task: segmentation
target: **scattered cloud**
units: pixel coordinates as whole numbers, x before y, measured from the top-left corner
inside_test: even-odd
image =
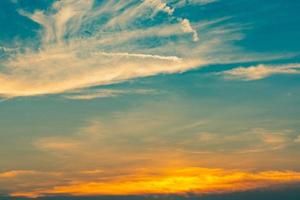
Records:
[[[147,115],[139,110],[131,114],[118,113],[105,121],[100,119],[91,120],[86,125],[69,134],[45,136],[33,139],[31,147],[35,153],[31,162],[43,162],[53,164],[60,172],[25,170],[11,170],[0,172],[1,189],[13,196],[34,197],[52,195],[73,195],[184,194],[193,192],[199,194],[223,192],[241,191],[300,182],[300,173],[295,171],[278,171],[246,170],[245,167],[259,167],[266,154],[270,155],[277,151],[283,151],[289,147],[300,143],[300,137],[289,130],[254,129],[244,133],[221,133],[205,130],[205,126],[209,121],[195,118],[183,119],[177,114],[182,111],[177,108],[168,109],[165,105],[155,110],[151,104],[151,113]],[[134,2],[121,0],[111,1],[99,1],[96,5],[94,0],[66,0],[54,2],[52,6],[46,10],[36,10],[31,13],[19,9],[20,14],[34,21],[41,26],[40,33],[41,39],[39,46],[32,48],[19,46],[15,48],[0,47],[0,93],[1,101],[14,97],[59,94],[68,99],[77,100],[87,100],[131,94],[153,94],[157,91],[145,89],[95,89],[94,86],[108,85],[142,77],[164,74],[179,73],[208,64],[239,60],[230,58],[235,50],[230,41],[241,39],[243,35],[239,33],[240,27],[226,26],[226,19],[215,19],[210,21],[200,22],[176,16],[176,9],[187,4],[206,5],[217,0],[197,0],[175,1],[147,0]],[[276,65],[261,65],[236,68],[220,73],[228,79],[255,80],[262,79],[275,74],[300,74],[300,63]],[[247,156],[255,154],[255,162],[243,164]],[[158,111],[163,109],[176,110],[165,115]],[[234,164],[240,166],[244,170],[229,170]],[[270,165],[275,163],[271,158],[265,161]],[[34,164],[32,166],[54,167]],[[216,164],[224,168],[215,169]],[[45,154],[45,160],[39,158]],[[209,166],[205,168],[198,167],[202,165]]]
[[[220,73],[226,77],[224,78],[231,79],[252,80],[257,80],[265,78],[273,75],[280,74],[300,74],[300,64],[298,63],[293,63],[293,64],[273,65],[265,65],[261,64],[256,66],[234,68],[234,69]]]

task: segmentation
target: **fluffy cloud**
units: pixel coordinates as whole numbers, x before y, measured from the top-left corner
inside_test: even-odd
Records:
[[[184,19],[181,21],[182,27],[184,32],[191,33],[193,34],[193,39],[194,41],[198,41],[199,39],[199,37],[197,31],[193,29],[191,25],[189,20],[188,19]]]

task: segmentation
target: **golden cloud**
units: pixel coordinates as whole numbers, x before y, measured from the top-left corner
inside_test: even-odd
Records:
[[[291,171],[273,171],[251,172],[235,170],[204,168],[198,168],[190,167],[174,169],[170,168],[165,169],[159,173],[154,174],[148,171],[144,171],[142,170],[133,175],[121,176],[112,180],[94,181],[79,181],[64,185],[42,190],[24,191],[13,192],[11,196],[19,196],[34,197],[48,195],[65,195],[78,196],[101,195],[138,195],[161,194],[183,194],[188,193],[203,194],[242,191],[261,188],[270,187],[278,185],[300,182],[300,173]]]

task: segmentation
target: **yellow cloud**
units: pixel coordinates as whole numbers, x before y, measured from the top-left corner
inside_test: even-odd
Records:
[[[30,191],[20,191],[10,194],[13,196],[19,196],[34,197],[46,195],[71,195],[75,196],[96,195],[135,195],[158,194],[182,194],[189,193],[204,194],[218,192],[225,192],[242,191],[260,188],[276,186],[276,185],[300,182],[300,172],[284,171],[269,171],[257,172],[237,171],[221,169],[199,168],[182,168],[176,169],[168,168],[154,175],[150,173],[146,173],[142,171],[138,172],[134,175],[122,176],[112,180],[94,181],[79,181],[69,184],[61,186],[57,186],[49,189]]]

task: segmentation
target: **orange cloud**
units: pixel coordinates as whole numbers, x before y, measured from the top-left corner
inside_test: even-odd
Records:
[[[74,196],[103,195],[135,195],[158,194],[181,194],[190,193],[203,194],[217,192],[228,192],[249,190],[258,188],[271,187],[276,185],[300,182],[300,173],[291,171],[276,171],[250,172],[236,171],[220,169],[196,168],[187,168],[183,169],[167,169],[164,171],[154,175],[149,173],[140,172],[136,175],[130,176],[123,176],[113,180],[76,182],[63,186],[52,187],[51,189],[27,192],[17,192],[10,194],[13,196],[19,196],[34,197],[48,195],[70,195]]]
[[[0,173],[0,178],[13,178],[24,175],[29,175],[36,174],[37,172],[30,170],[11,170],[13,171],[8,171]]]

